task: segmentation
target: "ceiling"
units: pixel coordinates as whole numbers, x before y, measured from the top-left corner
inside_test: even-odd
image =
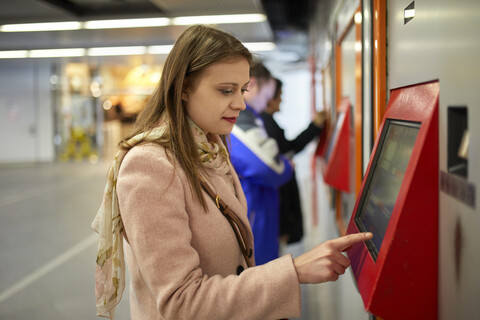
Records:
[[[250,13],[265,13],[268,20],[263,22],[219,25],[222,29],[232,33],[243,42],[252,42],[275,41],[279,50],[296,52],[300,60],[305,58],[308,41],[307,33],[309,17],[316,0],[10,0],[0,2],[0,25],[22,23],[96,20],[153,17],[170,17],[196,15],[208,15]],[[164,27],[149,27],[126,29],[82,30],[37,32],[0,32],[0,50],[12,50],[90,47],[152,45],[172,44],[185,27],[181,26],[166,26]]]

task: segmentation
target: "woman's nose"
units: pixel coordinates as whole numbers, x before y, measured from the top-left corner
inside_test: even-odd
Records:
[[[231,103],[231,107],[232,109],[241,110],[245,110],[246,106],[243,96],[243,95],[239,94],[241,95],[237,95],[233,101]]]

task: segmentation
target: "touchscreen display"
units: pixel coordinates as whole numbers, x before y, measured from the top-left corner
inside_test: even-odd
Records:
[[[397,198],[412,152],[416,139],[420,125],[419,123],[391,120],[387,120],[373,162],[368,175],[358,208],[359,212],[356,215],[355,221],[360,231],[368,231],[373,233],[373,238],[367,242],[367,246],[371,254],[375,261],[382,244],[384,237],[391,215],[396,203]]]
[[[343,113],[340,113],[333,132],[330,139],[324,158],[327,163],[328,161],[330,156],[333,148],[336,143],[336,140],[338,140],[338,136],[340,132],[341,128],[340,128],[343,123],[345,116],[345,112],[341,112]]]

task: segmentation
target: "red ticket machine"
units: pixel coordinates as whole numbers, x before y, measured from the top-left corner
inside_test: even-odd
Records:
[[[385,319],[437,319],[438,269],[438,115],[439,82],[431,82],[392,90],[390,101],[374,147],[373,151],[346,234],[367,231],[373,232],[373,239],[353,246],[348,252],[352,267],[366,310]]]
[[[322,158],[321,165],[325,183],[330,185],[339,190],[349,192],[349,177],[350,138],[350,101],[348,98],[344,98],[340,103],[339,110],[340,111],[335,126],[329,136],[326,147],[316,150],[321,150],[320,158]]]

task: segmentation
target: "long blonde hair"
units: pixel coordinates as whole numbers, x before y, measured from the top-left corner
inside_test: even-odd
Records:
[[[147,132],[159,125],[160,121],[166,121],[168,126],[164,136],[156,141],[167,149],[171,151],[184,170],[188,179],[192,190],[204,208],[206,207],[205,201],[202,195],[200,170],[201,164],[187,118],[187,114],[181,96],[185,89],[191,86],[205,68],[217,62],[233,60],[239,58],[245,58],[251,65],[252,55],[239,40],[227,33],[212,27],[203,25],[196,25],[186,28],[176,41],[164,64],[161,79],[152,96],[141,113],[137,117],[133,134],[122,141],[119,145],[121,149],[128,150],[132,147],[127,143],[128,139],[142,132]]]

